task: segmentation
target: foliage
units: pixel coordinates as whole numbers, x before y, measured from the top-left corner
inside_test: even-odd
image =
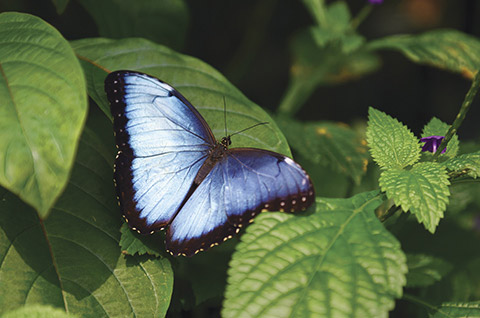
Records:
[[[407,310],[412,316],[449,317],[480,317],[479,231],[480,153],[478,141],[459,141],[462,124],[480,84],[480,39],[453,29],[429,30],[416,35],[391,35],[371,41],[357,29],[375,7],[368,4],[356,14],[346,1],[303,0],[304,9],[313,18],[310,26],[295,31],[290,43],[291,62],[288,84],[275,112],[269,113],[249,99],[217,69],[189,53],[188,24],[199,17],[184,0],[164,1],[144,0],[127,4],[121,1],[53,0],[51,5],[59,15],[82,9],[96,27],[98,36],[67,41],[62,34],[68,30],[43,16],[17,12],[0,12],[0,317],[181,317],[185,312],[194,317],[399,317]],[[131,231],[121,219],[111,175],[115,153],[109,107],[102,83],[109,72],[121,69],[142,71],[166,81],[186,96],[205,118],[217,138],[223,137],[226,128],[232,133],[265,121],[269,123],[232,135],[234,147],[258,147],[291,156],[290,147],[315,184],[317,191],[316,205],[302,214],[262,213],[238,238],[190,258],[173,258],[165,253],[163,232],[147,237]],[[367,81],[366,76],[382,68],[381,55],[386,49],[400,52],[412,62],[460,74],[473,83],[454,121],[450,125],[431,114],[420,135],[410,128],[410,118],[402,119],[407,125],[377,108],[356,104],[369,119],[347,124],[302,115],[305,103],[317,89],[330,89],[354,80]],[[422,151],[421,137],[444,136],[445,153]]]

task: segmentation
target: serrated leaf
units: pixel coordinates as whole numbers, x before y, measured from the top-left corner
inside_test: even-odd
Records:
[[[263,109],[249,100],[222,75],[212,67],[195,58],[180,54],[166,47],[141,39],[112,40],[106,39],[87,39],[72,42],[72,45],[82,61],[88,81],[89,94],[106,114],[111,117],[109,107],[104,91],[104,80],[108,71],[125,69],[141,71],[157,77],[173,86],[185,96],[199,111],[205,119],[218,139],[225,135],[224,106],[224,99],[226,103],[226,115],[228,132],[233,133],[262,122],[268,122],[268,125],[263,125],[243,132],[232,137],[232,147],[240,147],[245,146],[266,149],[291,156],[289,148],[285,138],[274,122]]]
[[[480,301],[474,302],[453,302],[443,303],[436,311],[431,317],[434,318],[476,318],[480,317]]]
[[[146,254],[156,256],[166,255],[164,251],[160,248],[164,247],[164,237],[163,232],[158,232],[154,234],[150,235],[143,235],[131,230],[129,226],[124,222],[120,230],[122,235],[119,244],[122,250],[122,253],[126,255],[142,255]]]
[[[402,168],[413,164],[419,160],[421,150],[420,145],[418,140],[408,128],[399,121],[380,111],[370,107],[368,125],[366,134],[367,138],[367,143],[370,148],[370,151],[374,160],[382,169],[397,168]]]
[[[0,278],[0,314],[26,304],[42,304],[60,308],[81,317],[123,317],[127,316],[148,317],[164,316],[168,307],[173,285],[173,274],[168,260],[143,257],[124,257],[118,247],[121,221],[112,183],[112,172],[113,156],[105,156],[104,147],[90,131],[86,130],[82,137],[74,168],[67,188],[56,204],[48,220],[40,221],[32,209],[12,194],[0,188],[0,253],[1,257]]]
[[[368,162],[368,155],[365,141],[361,140],[354,130],[345,124],[324,121],[322,122],[301,122],[285,117],[277,117],[277,122],[286,136],[292,148],[307,160],[317,164],[325,165],[335,170],[352,178],[356,184],[360,183],[362,177],[365,173]]]
[[[477,152],[460,155],[454,158],[449,159],[448,161],[444,162],[444,164],[449,171],[456,172],[463,174],[466,174],[472,178],[476,178],[480,176],[480,151]]]
[[[407,279],[407,283],[406,287],[425,287],[429,286],[442,279],[447,273],[451,271],[452,265],[444,260],[433,256],[422,254],[407,254],[407,264],[408,268]]]
[[[55,28],[39,18],[26,14],[9,12],[0,14],[0,63],[1,67],[0,88],[0,151],[0,185],[10,190],[37,210],[41,218],[45,218],[57,198],[64,189],[72,166],[77,145],[86,116],[87,102],[83,72],[75,55],[68,43]]]
[[[382,171],[379,181],[382,191],[386,192],[388,198],[393,200],[396,206],[401,206],[404,211],[409,211],[416,216],[419,223],[423,223],[426,229],[434,234],[436,227],[443,216],[448,200],[450,183],[445,169],[441,164],[434,162],[423,162],[417,164],[410,170],[392,169]]]
[[[74,318],[78,316],[66,313],[65,311],[49,306],[39,305],[31,305],[27,306],[21,307],[15,310],[10,311],[0,316],[2,318]]]
[[[480,39],[455,30],[443,29],[445,30],[438,30],[430,31],[420,35],[398,35],[387,37],[372,42],[368,45],[372,49],[391,49],[398,50],[411,60],[417,63],[431,65],[440,68],[460,73],[471,80],[480,68],[480,56],[478,53],[480,50]]]
[[[434,116],[429,122],[423,129],[422,134],[422,138],[432,136],[445,136],[449,130],[450,126]],[[457,155],[459,148],[459,144],[458,137],[455,133],[452,138],[449,142],[445,153],[441,155],[449,158],[453,158]]]
[[[183,47],[186,35],[189,17],[188,7],[183,0],[170,0],[166,1],[148,0],[136,0],[133,6],[131,2],[120,0],[104,0],[100,1],[90,0],[78,0],[79,3],[87,10],[94,20],[98,28],[100,36],[108,38],[114,38],[118,39],[132,37],[139,37],[151,40],[157,43],[178,49]]]
[[[357,195],[349,199],[317,199],[314,214],[299,216],[276,213],[265,213],[256,218],[254,224],[248,227],[239,244],[230,264],[229,275],[222,317],[276,317],[338,317],[388,317],[388,311],[394,307],[393,299],[401,296],[406,272],[405,256],[401,250],[399,242],[386,230],[375,216],[374,210],[382,201],[377,191]]]

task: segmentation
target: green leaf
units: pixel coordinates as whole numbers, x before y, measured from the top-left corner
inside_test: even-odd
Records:
[[[146,257],[125,257],[118,246],[119,242],[121,220],[112,183],[112,173],[113,157],[90,131],[86,130],[82,137],[74,167],[67,188],[56,204],[47,220],[41,221],[30,207],[24,204],[12,194],[0,188],[0,282],[0,313],[17,308],[25,304],[43,304],[57,307],[82,317],[111,317],[116,316],[163,317],[168,307],[172,290],[173,274],[167,259],[158,259]]]
[[[316,45],[315,34],[319,32],[312,29],[299,33],[294,39],[292,46],[293,64],[290,69],[290,81],[286,92],[282,99],[279,109],[282,113],[289,114],[293,114],[298,111],[305,102],[317,87],[322,86],[336,84],[354,80],[365,74],[373,71],[379,67],[379,62],[378,58],[370,53],[363,50],[357,50],[353,52],[345,53],[340,52],[340,48],[337,44],[330,44],[325,47],[319,47]],[[347,36],[342,41],[348,49],[356,42],[355,37]]]
[[[419,223],[423,223],[426,229],[434,233],[437,226],[445,211],[450,193],[448,187],[450,183],[445,169],[441,164],[433,162],[424,162],[416,164],[411,170],[394,169],[382,171],[379,181],[382,191],[386,192],[388,198],[393,200],[396,206],[401,206],[404,211],[409,211],[416,216]]]
[[[122,236],[121,234],[120,244],[123,254],[128,255],[136,255],[134,254],[142,255],[146,254],[156,256],[166,255],[165,250],[161,248],[164,247],[164,237],[163,232],[158,232],[154,234],[150,235],[143,235],[131,230],[127,223],[123,223],[121,230]]]
[[[442,279],[446,274],[452,270],[452,265],[440,258],[434,257],[429,255],[419,254],[407,254],[407,264],[408,268],[407,279],[407,287],[425,287],[429,286]]]
[[[422,134],[422,138],[432,136],[445,136],[449,130],[450,126],[434,116],[429,122],[423,129]],[[459,149],[459,144],[458,137],[455,133],[452,138],[447,145],[447,149],[445,153],[440,156],[446,156],[444,157],[452,158],[456,156]],[[433,154],[428,152],[424,152],[427,154],[431,154],[433,157]]]
[[[378,68],[380,64],[377,56],[367,51],[360,45],[365,41],[362,37],[354,33],[343,33],[334,37],[330,38],[330,30],[320,30],[315,27],[303,30],[296,35],[291,44],[291,50],[293,58],[293,63],[290,69],[290,80],[289,85],[280,105],[279,109],[282,113],[289,114],[293,114],[300,109],[304,103],[318,86],[323,86],[341,83],[357,79],[363,75],[371,72]]]
[[[413,164],[419,160],[421,150],[420,145],[418,140],[409,129],[397,120],[382,112],[370,107],[368,125],[366,134],[367,136],[367,142],[374,160],[382,169],[397,168],[402,168]]]
[[[230,264],[229,275],[222,317],[230,317],[336,317],[388,317],[388,311],[394,307],[394,298],[401,296],[407,270],[405,256],[401,250],[399,242],[386,230],[375,216],[374,210],[382,201],[377,191],[357,195],[349,199],[317,199],[315,211],[309,215],[292,215],[277,213],[265,213],[256,218],[254,224],[248,227],[239,244]]]
[[[368,154],[365,145],[353,129],[342,123],[324,122],[301,122],[285,117],[277,117],[277,122],[286,136],[293,149],[306,159],[314,163],[327,166],[335,170],[352,178],[356,184],[360,183],[362,177],[365,173],[368,162]]]
[[[89,90],[89,94],[107,115],[111,117],[106,97],[104,91],[104,80],[108,71],[124,69],[141,71],[157,77],[173,86],[185,96],[199,111],[205,118],[217,138],[225,136],[224,105],[226,101],[226,115],[228,132],[233,133],[262,122],[268,122],[268,125],[263,125],[243,132],[232,137],[233,147],[245,146],[266,149],[287,155],[291,155],[285,138],[272,119],[258,106],[249,100],[222,75],[212,67],[195,58],[180,54],[170,49],[142,39],[111,40],[107,39],[87,39],[72,42],[72,45],[81,60],[87,76]]]
[[[317,27],[310,28],[314,40],[318,47],[324,47],[331,42],[336,42],[340,44],[341,50],[344,53],[348,53],[353,51],[362,45],[365,41],[363,37],[354,33],[354,30],[351,28],[350,21],[351,16],[347,5],[343,2],[334,2],[327,8],[323,23]],[[352,41],[353,37],[356,40]]]
[[[434,318],[467,318],[465,317],[471,318],[480,317],[480,300],[475,302],[466,302],[468,303],[460,302],[453,302],[443,303],[436,311],[431,317]]]
[[[50,306],[38,305],[31,305],[29,306],[24,306],[12,311],[10,311],[1,316],[1,318],[74,318],[78,316],[71,314],[69,314],[64,311]]]
[[[411,60],[416,63],[432,65],[432,66],[460,73],[471,80],[480,68],[480,56],[478,53],[480,50],[480,39],[455,30],[444,29],[438,30],[430,31],[420,35],[398,35],[387,37],[374,41],[369,44],[369,48],[374,50],[383,49],[391,49],[399,51]]]
[[[188,8],[183,0],[170,0],[166,1],[148,0],[136,0],[133,6],[131,2],[120,0],[104,0],[100,1],[90,0],[78,0],[81,5],[88,11],[93,18],[98,28],[100,36],[110,38],[142,37],[167,46],[178,49],[183,47],[184,42],[186,35],[189,17]]]
[[[41,218],[47,217],[50,209],[65,187],[73,163],[78,140],[86,117],[87,101],[84,76],[78,61],[67,41],[51,25],[36,17],[20,13],[0,13],[0,71],[0,163],[0,185],[10,190],[37,210]]]
[[[56,8],[56,10],[58,14],[62,14],[65,10],[69,2],[69,0],[52,0],[53,3]]]
[[[444,162],[444,164],[449,171],[454,172],[461,175],[465,174],[473,178],[476,178],[480,176],[480,151],[477,152],[460,155],[454,158],[449,159],[448,161]]]

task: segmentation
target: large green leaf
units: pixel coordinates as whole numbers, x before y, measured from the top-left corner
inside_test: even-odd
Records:
[[[395,168],[402,168],[415,163],[420,157],[420,145],[418,140],[409,129],[397,120],[382,112],[370,107],[369,110],[369,118],[367,132],[367,142],[374,160],[382,169]]]
[[[27,14],[15,13],[1,13],[0,18],[0,165],[0,185],[15,193],[23,200],[36,208],[41,218],[45,218],[54,202],[64,189],[73,162],[78,140],[86,117],[87,101],[84,76],[78,61],[68,43],[57,30],[39,18]]]
[[[438,136],[445,136],[449,130],[450,126],[434,116],[427,124],[423,129],[421,137]],[[446,150],[442,157],[452,158],[455,157],[459,149],[459,144],[458,137],[455,133],[452,138],[449,142]],[[427,154],[431,154],[428,151]]]
[[[170,49],[142,39],[111,40],[98,38],[75,41],[71,44],[81,60],[85,70],[88,82],[89,94],[107,115],[111,116],[104,90],[104,80],[108,71],[124,69],[141,71],[157,77],[173,86],[183,94],[198,110],[204,116],[217,138],[225,136],[224,105],[225,100],[228,132],[232,133],[244,129],[260,122],[269,123],[243,132],[232,137],[233,147],[245,146],[262,148],[289,155],[290,152],[284,136],[266,112],[249,100],[222,75],[209,65],[195,58],[180,54]]]
[[[478,301],[476,302],[470,302],[466,303],[460,302],[455,303],[453,302],[448,303],[444,303],[436,310],[435,314],[430,317],[435,318],[476,318],[480,317],[480,302]]]
[[[38,305],[32,305],[28,306],[24,306],[6,313],[0,317],[3,318],[74,318],[78,316],[73,315],[69,314],[64,311],[50,306]]]
[[[366,171],[369,156],[365,144],[353,129],[342,123],[325,122],[301,122],[281,116],[276,118],[279,125],[281,127],[293,149],[299,153],[304,158],[316,164],[324,165],[352,178],[355,183],[359,184]]]
[[[382,201],[377,191],[360,194],[349,199],[317,199],[315,211],[309,215],[291,215],[276,213],[266,213],[256,218],[254,224],[249,227],[243,235],[231,262],[223,312],[223,317],[333,317],[337,318],[370,317],[388,317],[388,311],[394,307],[394,298],[401,296],[407,269],[405,256],[401,250],[399,242],[386,230],[375,216],[374,210]]]
[[[188,23],[188,7],[183,0],[170,0],[166,1],[150,0],[137,0],[133,3],[128,1],[118,0],[104,0],[100,1],[90,0],[78,0],[79,3],[84,6],[96,22],[101,36],[111,38],[142,37],[167,46],[175,48],[182,48],[185,39]]]
[[[472,79],[476,73],[480,68],[480,39],[455,30],[443,29],[445,30],[438,30],[430,31],[420,35],[398,35],[387,37],[374,41],[369,44],[369,48],[374,50],[383,49],[389,49],[398,50],[414,62],[418,63],[431,65],[439,68],[461,73],[468,78]]]
[[[448,187],[450,183],[444,166],[435,162],[423,162],[415,165],[411,170],[393,169],[383,171],[380,177],[379,181],[382,191],[386,192],[388,198],[393,200],[397,206],[401,206],[404,211],[409,211],[416,216],[418,222],[423,223],[426,229],[434,233],[437,226],[445,211],[450,193]]]
[[[25,304],[45,304],[60,308],[79,317],[123,317],[127,316],[148,317],[159,317],[164,315],[168,307],[173,285],[172,271],[168,260],[160,258],[123,256],[118,245],[119,241],[121,220],[112,185],[112,169],[113,157],[90,131],[86,130],[82,137],[75,165],[67,188],[54,207],[50,216],[46,221],[41,221],[30,207],[24,204],[12,194],[1,189],[0,199],[0,313],[13,309]]]

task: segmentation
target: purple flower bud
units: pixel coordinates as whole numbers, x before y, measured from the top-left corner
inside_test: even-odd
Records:
[[[441,143],[444,138],[444,136],[428,136],[430,137],[425,137],[420,139],[421,142],[425,142],[424,146],[422,147],[422,151],[426,152],[427,151],[434,153],[436,152]],[[446,152],[446,146],[441,152],[442,154]]]
[[[382,0],[369,0],[367,1],[371,4],[380,4],[384,1]]]

